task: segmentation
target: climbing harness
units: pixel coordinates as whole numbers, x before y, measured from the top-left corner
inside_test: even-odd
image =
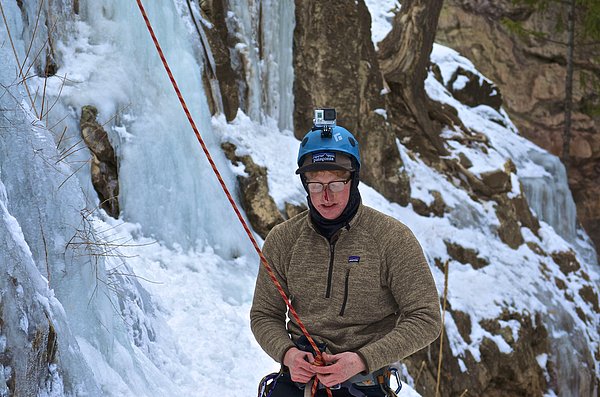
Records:
[[[397,393],[399,393],[402,387],[402,383],[401,383],[398,369],[394,366],[388,366],[374,372],[366,375],[357,374],[348,381],[351,388],[360,392],[364,392],[366,396],[371,395],[366,391],[373,390],[373,387],[378,387],[386,397],[397,397]],[[396,390],[392,390],[390,383],[392,376],[394,376],[398,386]]]
[[[386,397],[397,397],[402,388],[399,372],[398,368],[393,365],[370,374],[364,375],[357,375],[340,385],[331,388],[332,390],[344,388],[349,389],[353,395],[358,395],[355,393],[361,393],[365,396],[369,396],[378,390]],[[258,392],[258,397],[270,397],[278,382],[281,378],[287,376],[287,382],[290,382],[289,375],[285,373],[283,368],[278,372],[269,374],[262,379],[259,385]],[[304,394],[309,397],[311,390],[310,383],[304,388]],[[392,389],[390,382],[393,376],[397,384],[396,390]],[[300,389],[300,385],[296,384]]]
[[[285,303],[288,308],[290,313],[303,333],[307,338],[311,345],[317,353],[314,364],[317,365],[325,365],[322,355],[313,339],[304,325],[276,277],[271,267],[268,263],[250,230],[246,222],[243,218],[218,169],[195,123],[173,75],[144,8],[141,0],[136,0],[139,9],[168,76],[175,91],[182,107],[201,147],[228,200],[259,256],[260,260]],[[315,396],[319,382],[315,381],[312,386],[311,397]],[[328,397],[333,397],[330,389],[326,388]]]
[[[400,372],[398,368],[393,365],[389,367],[390,374],[390,378],[391,380],[391,375],[393,375],[395,379],[397,384],[397,389],[393,392],[397,395],[401,391],[402,387],[402,383],[400,377]],[[387,386],[390,387],[391,389],[391,386]]]
[[[354,396],[361,392],[365,396],[371,396],[373,392],[382,393],[386,397],[397,397],[397,393],[401,390],[402,385],[397,364],[392,364],[381,369],[365,375],[359,373],[341,384],[330,387],[331,390],[336,390],[344,388],[352,391]],[[286,378],[283,382],[294,383],[299,390],[304,390],[304,395],[308,397],[312,387],[312,380],[306,385],[294,382],[290,379],[289,372],[282,366],[279,372],[269,374],[262,379],[259,385],[259,390],[258,397],[269,397],[274,389],[277,383],[282,377]],[[299,350],[311,353],[315,356],[315,352],[305,336],[301,335],[294,343]],[[398,386],[396,390],[392,390],[390,382],[393,375]],[[326,351],[327,344],[316,343],[320,351]]]
[[[277,381],[282,374],[282,371],[277,373],[273,373],[269,374],[262,378],[259,384],[258,393],[258,397],[270,397],[277,383]]]

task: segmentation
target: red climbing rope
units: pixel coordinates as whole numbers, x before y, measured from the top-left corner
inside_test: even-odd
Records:
[[[253,245],[260,258],[261,261],[284,301],[293,317],[314,350],[317,353],[315,359],[315,365],[324,365],[321,352],[307,330],[290,301],[263,254],[247,224],[242,216],[219,171],[195,123],[169,66],[149,20],[141,0],[136,0],[141,13],[161,60],[184,111],[200,145],[208,160],[227,198]],[[315,380],[313,384],[311,396],[315,396],[319,381]],[[328,396],[333,397],[330,389],[326,388]]]

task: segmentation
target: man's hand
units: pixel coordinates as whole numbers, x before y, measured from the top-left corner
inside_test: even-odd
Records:
[[[330,387],[341,383],[349,379],[360,372],[366,370],[366,365],[360,357],[359,355],[353,352],[344,352],[339,354],[331,355],[323,352],[323,358],[326,363],[326,366],[313,366],[313,370],[317,375],[319,381],[325,386]]]
[[[293,347],[288,350],[285,355],[283,360],[283,364],[288,367],[292,381],[303,383],[308,383],[315,374],[314,367],[312,364],[314,360],[312,353],[305,352]]]

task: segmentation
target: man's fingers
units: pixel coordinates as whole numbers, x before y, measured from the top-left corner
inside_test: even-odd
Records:
[[[304,360],[309,362],[314,361],[314,357],[313,357],[312,353],[310,353],[306,352],[304,355]]]
[[[339,378],[334,375],[325,375],[317,374],[317,379],[318,377],[319,382],[328,387],[329,387],[342,383],[342,382]]]
[[[293,381],[301,383],[306,383],[315,375],[313,368],[314,366],[310,363],[313,361],[312,354],[295,349],[294,351],[290,352],[288,359],[288,367],[290,372],[290,376]]]
[[[337,361],[338,359],[337,355],[325,353],[326,352],[322,353],[323,361],[324,359],[325,363],[330,364]]]
[[[313,376],[314,375],[310,373],[305,371],[298,371],[291,376],[291,379],[296,382],[305,383],[307,383]]]
[[[310,375],[311,376],[315,374],[314,370],[315,366],[308,362],[309,361],[302,360],[301,361],[297,363],[293,369],[293,370],[298,371],[302,371],[305,373]]]
[[[337,371],[339,367],[335,364],[331,364],[333,365],[320,366],[312,365],[312,369],[315,373],[324,375],[327,374],[331,374]]]

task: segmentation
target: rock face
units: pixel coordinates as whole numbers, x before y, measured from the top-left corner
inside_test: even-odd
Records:
[[[114,218],[118,218],[119,214],[119,204],[118,199],[119,189],[117,160],[112,145],[111,145],[106,132],[96,119],[98,113],[96,108],[92,106],[84,106],[82,109],[80,122],[81,134],[92,155],[91,166],[92,183],[98,195],[100,201],[100,205],[108,214]]]
[[[479,77],[470,72],[459,67],[455,73],[450,79],[448,83],[449,89],[453,96],[462,103],[472,107],[483,104],[499,110],[502,104],[502,97],[497,87],[485,80],[481,81]]]
[[[240,77],[232,69],[229,48],[235,46],[229,34],[226,26],[225,17],[226,12],[224,6],[223,1],[218,0],[202,1],[197,0],[204,17],[214,25],[210,28],[203,27],[210,46],[215,66],[215,74],[218,81],[224,114],[229,122],[235,118],[239,105],[238,88],[236,79]],[[211,106],[214,115],[216,106],[213,102]],[[205,87],[207,92],[210,92],[209,87]]]
[[[493,1],[489,0],[450,0],[445,2],[440,17],[436,41],[455,49],[471,60],[482,73],[495,82],[502,93],[503,105],[522,134],[537,144],[556,155],[561,156],[563,141],[562,134],[566,68],[566,51],[565,46],[546,40],[529,37],[521,37],[509,31],[500,21],[503,17],[520,21],[526,29],[547,33],[554,41],[566,42],[566,33],[558,34],[554,28],[559,15],[566,15],[566,11],[555,5],[544,15],[534,12],[526,7],[514,5],[510,0]],[[598,94],[592,83],[593,79],[600,79],[600,64],[590,61],[600,54],[600,46],[579,47],[575,52],[574,101],[573,125],[570,146],[571,163],[568,168],[569,184],[575,200],[579,219],[598,248],[600,244],[600,153],[600,115],[591,116],[587,110],[598,105]]]
[[[236,146],[230,143],[223,143],[222,148],[228,159],[236,166],[240,161],[245,167],[245,171],[248,175],[247,177],[239,176],[237,177],[240,188],[240,197],[245,211],[254,230],[264,239],[272,228],[284,220],[275,203],[269,194],[266,169],[255,164],[251,157],[247,155],[240,157],[235,154]],[[290,206],[288,211],[294,211]]]
[[[482,396],[501,397],[542,396],[547,389],[547,381],[543,372],[553,373],[552,368],[542,368],[535,357],[548,351],[548,333],[540,321],[533,322],[529,317],[524,317],[517,313],[506,312],[496,320],[487,320],[480,322],[479,327],[495,335],[500,335],[512,350],[510,354],[500,353],[497,343],[486,337],[481,344],[481,356],[478,361],[468,350],[459,364],[458,358],[453,357],[448,338],[444,335],[442,346],[442,365],[440,391],[440,396]],[[437,367],[440,351],[440,338],[430,346],[404,360],[415,381],[416,389],[424,396],[436,396]],[[454,311],[450,308],[448,312],[454,320],[463,339],[468,340],[473,326],[471,318],[466,314],[459,311]],[[507,324],[518,325],[518,332],[513,331]],[[468,371],[463,371],[460,367],[467,367]]]
[[[399,13],[395,15],[392,29],[388,34],[379,44],[378,57],[383,75],[390,90],[387,101],[392,115],[391,121],[394,125],[401,126],[394,131],[398,137],[405,138],[407,133],[401,131],[407,127],[412,135],[418,139],[420,145],[431,150],[433,156],[447,154],[440,135],[441,124],[433,122],[431,114],[441,112],[440,105],[430,100],[424,91],[424,82],[428,73],[429,57],[433,44],[438,18],[442,5],[442,0],[410,0],[404,2]],[[400,121],[408,118],[409,122]]]
[[[29,396],[38,395],[38,391],[43,388],[44,384],[51,381],[53,375],[51,365],[56,364],[57,336],[53,326],[41,306],[38,302],[27,309],[17,302],[10,302],[15,307],[6,307],[9,302],[0,302],[0,333],[3,339],[3,343],[0,350],[0,369],[3,373],[0,377],[0,385],[6,385],[7,389],[0,388],[1,395],[22,396]],[[5,325],[1,319],[14,318],[16,312],[23,312],[25,317],[26,330],[18,329],[13,325]],[[15,290],[23,287],[15,277],[11,281]],[[16,291],[4,290],[4,294],[13,293],[18,296]]]
[[[296,0],[296,28],[294,34],[294,69],[295,73],[294,88],[294,124],[295,136],[301,139],[312,126],[313,110],[317,107],[334,107],[338,113],[338,124],[345,127],[355,135],[360,143],[362,160],[361,179],[390,199],[404,205],[408,203],[410,187],[407,176],[400,171],[402,164],[395,142],[394,134],[386,120],[384,97],[381,95],[383,84],[370,32],[370,14],[363,1],[351,2],[340,0],[326,2]]]

